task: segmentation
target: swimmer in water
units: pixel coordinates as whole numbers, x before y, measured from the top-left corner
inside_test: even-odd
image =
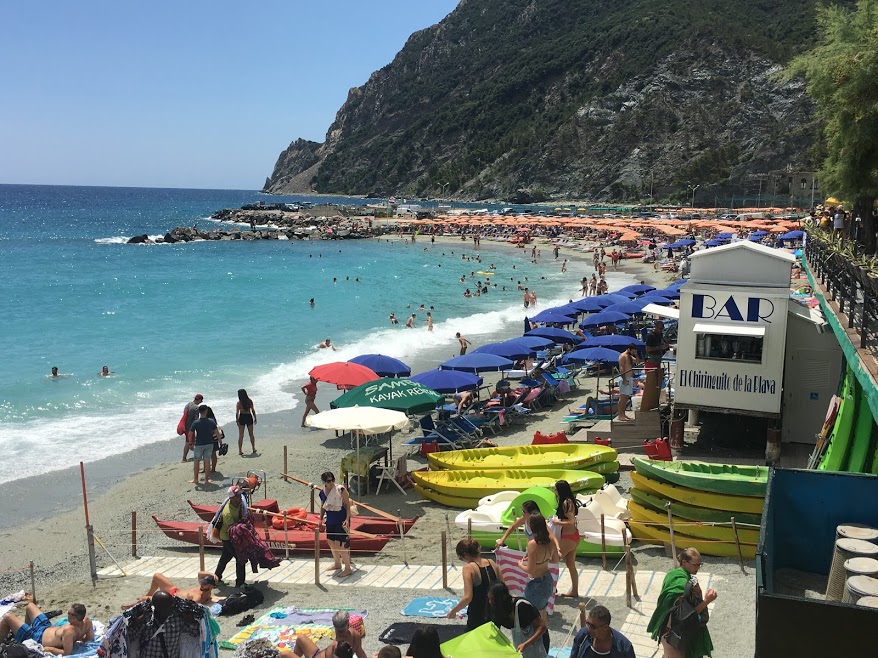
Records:
[[[314,298],[311,298],[309,301],[309,305],[312,307],[316,306],[315,305],[315,301]]]
[[[53,378],[57,378],[60,377],[57,366],[53,366],[51,369],[51,375],[49,375]]]
[[[101,372],[98,373],[98,376],[104,377],[108,377],[114,375],[115,373],[110,371],[108,366],[104,365],[102,368]]]
[[[333,351],[337,351],[335,347],[331,343],[331,342],[330,338],[326,338],[323,342],[318,344],[316,347],[319,349],[324,349],[329,348],[333,350]]]

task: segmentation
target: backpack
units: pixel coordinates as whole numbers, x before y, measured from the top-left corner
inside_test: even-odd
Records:
[[[693,580],[690,579],[685,586],[683,594],[676,600],[669,614],[668,624],[669,628],[665,638],[669,645],[685,654],[689,645],[705,628],[709,619],[709,613],[707,607],[699,614],[695,609],[703,600],[693,593]]]
[[[264,602],[264,596],[261,591],[245,584],[243,587],[233,593],[220,603],[221,607],[220,616],[232,616],[256,607]]]

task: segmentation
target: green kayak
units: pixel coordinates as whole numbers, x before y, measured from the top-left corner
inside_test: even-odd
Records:
[[[765,497],[769,468],[764,466],[750,466],[692,462],[670,462],[649,460],[635,457],[632,462],[637,472],[647,477],[669,483],[697,490],[742,496]]]
[[[686,520],[708,523],[728,523],[733,516],[737,523],[753,525],[757,526],[761,524],[761,515],[726,511],[694,506],[665,498],[634,487],[629,492],[632,499],[642,506],[660,512],[667,513],[665,502],[671,502],[673,515]]]

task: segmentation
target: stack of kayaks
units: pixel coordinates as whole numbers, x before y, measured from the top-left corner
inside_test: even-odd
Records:
[[[615,450],[607,446],[579,444],[554,444],[550,445],[530,445],[462,450],[429,454],[430,471],[411,472],[416,491],[424,497],[452,507],[475,508],[482,498],[504,490],[520,492],[535,486],[550,488],[559,480],[567,480],[574,492],[594,492],[606,482],[617,482],[619,465]]]
[[[839,407],[828,439],[829,443],[819,462],[819,470],[855,472],[878,474],[878,446],[876,442],[875,422],[869,403],[869,391],[859,383],[854,373],[848,368],[846,374]]]
[[[423,497],[451,507],[466,508],[475,508],[483,497],[502,491],[516,491],[520,492],[535,486],[551,489],[558,480],[566,480],[570,485],[573,492],[596,492],[604,483],[604,478],[601,474],[582,470],[530,470],[510,469],[502,470],[415,471],[410,473],[414,481],[414,488]]]
[[[522,492],[506,491],[481,499],[477,508],[461,512],[454,521],[460,529],[472,533],[472,537],[479,541],[485,550],[492,550],[496,542],[521,514],[522,503],[532,501],[537,504],[542,515],[548,520],[556,515],[557,500],[553,492],[541,487],[534,487]],[[630,542],[630,535],[622,519],[627,518],[626,500],[620,496],[613,485],[608,485],[591,496],[577,496],[582,505],[578,510],[577,525],[581,539],[576,551],[577,555],[594,557],[602,555],[602,546],[600,516],[604,513],[604,527],[603,536],[607,554],[616,555],[623,553],[626,540]],[[504,545],[519,550],[525,550],[527,539],[522,529],[510,534]]]
[[[737,557],[738,551],[730,519],[735,518],[738,542],[743,556],[751,560],[755,556],[768,473],[768,467],[688,462],[667,462],[633,458],[632,488],[629,509],[631,514],[630,527],[635,538],[648,543],[670,543],[670,522],[674,525],[675,544],[678,548],[693,547],[707,555]],[[669,502],[672,519],[667,518]]]

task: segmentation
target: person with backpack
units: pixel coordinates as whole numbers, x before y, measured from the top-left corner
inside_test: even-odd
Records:
[[[701,554],[695,548],[687,548],[681,552],[678,559],[680,566],[668,572],[664,579],[655,610],[646,629],[662,646],[665,658],[700,658],[712,655],[713,646],[707,626],[709,615],[707,606],[718,597],[714,588],[708,588],[703,594],[696,575],[702,564]]]

